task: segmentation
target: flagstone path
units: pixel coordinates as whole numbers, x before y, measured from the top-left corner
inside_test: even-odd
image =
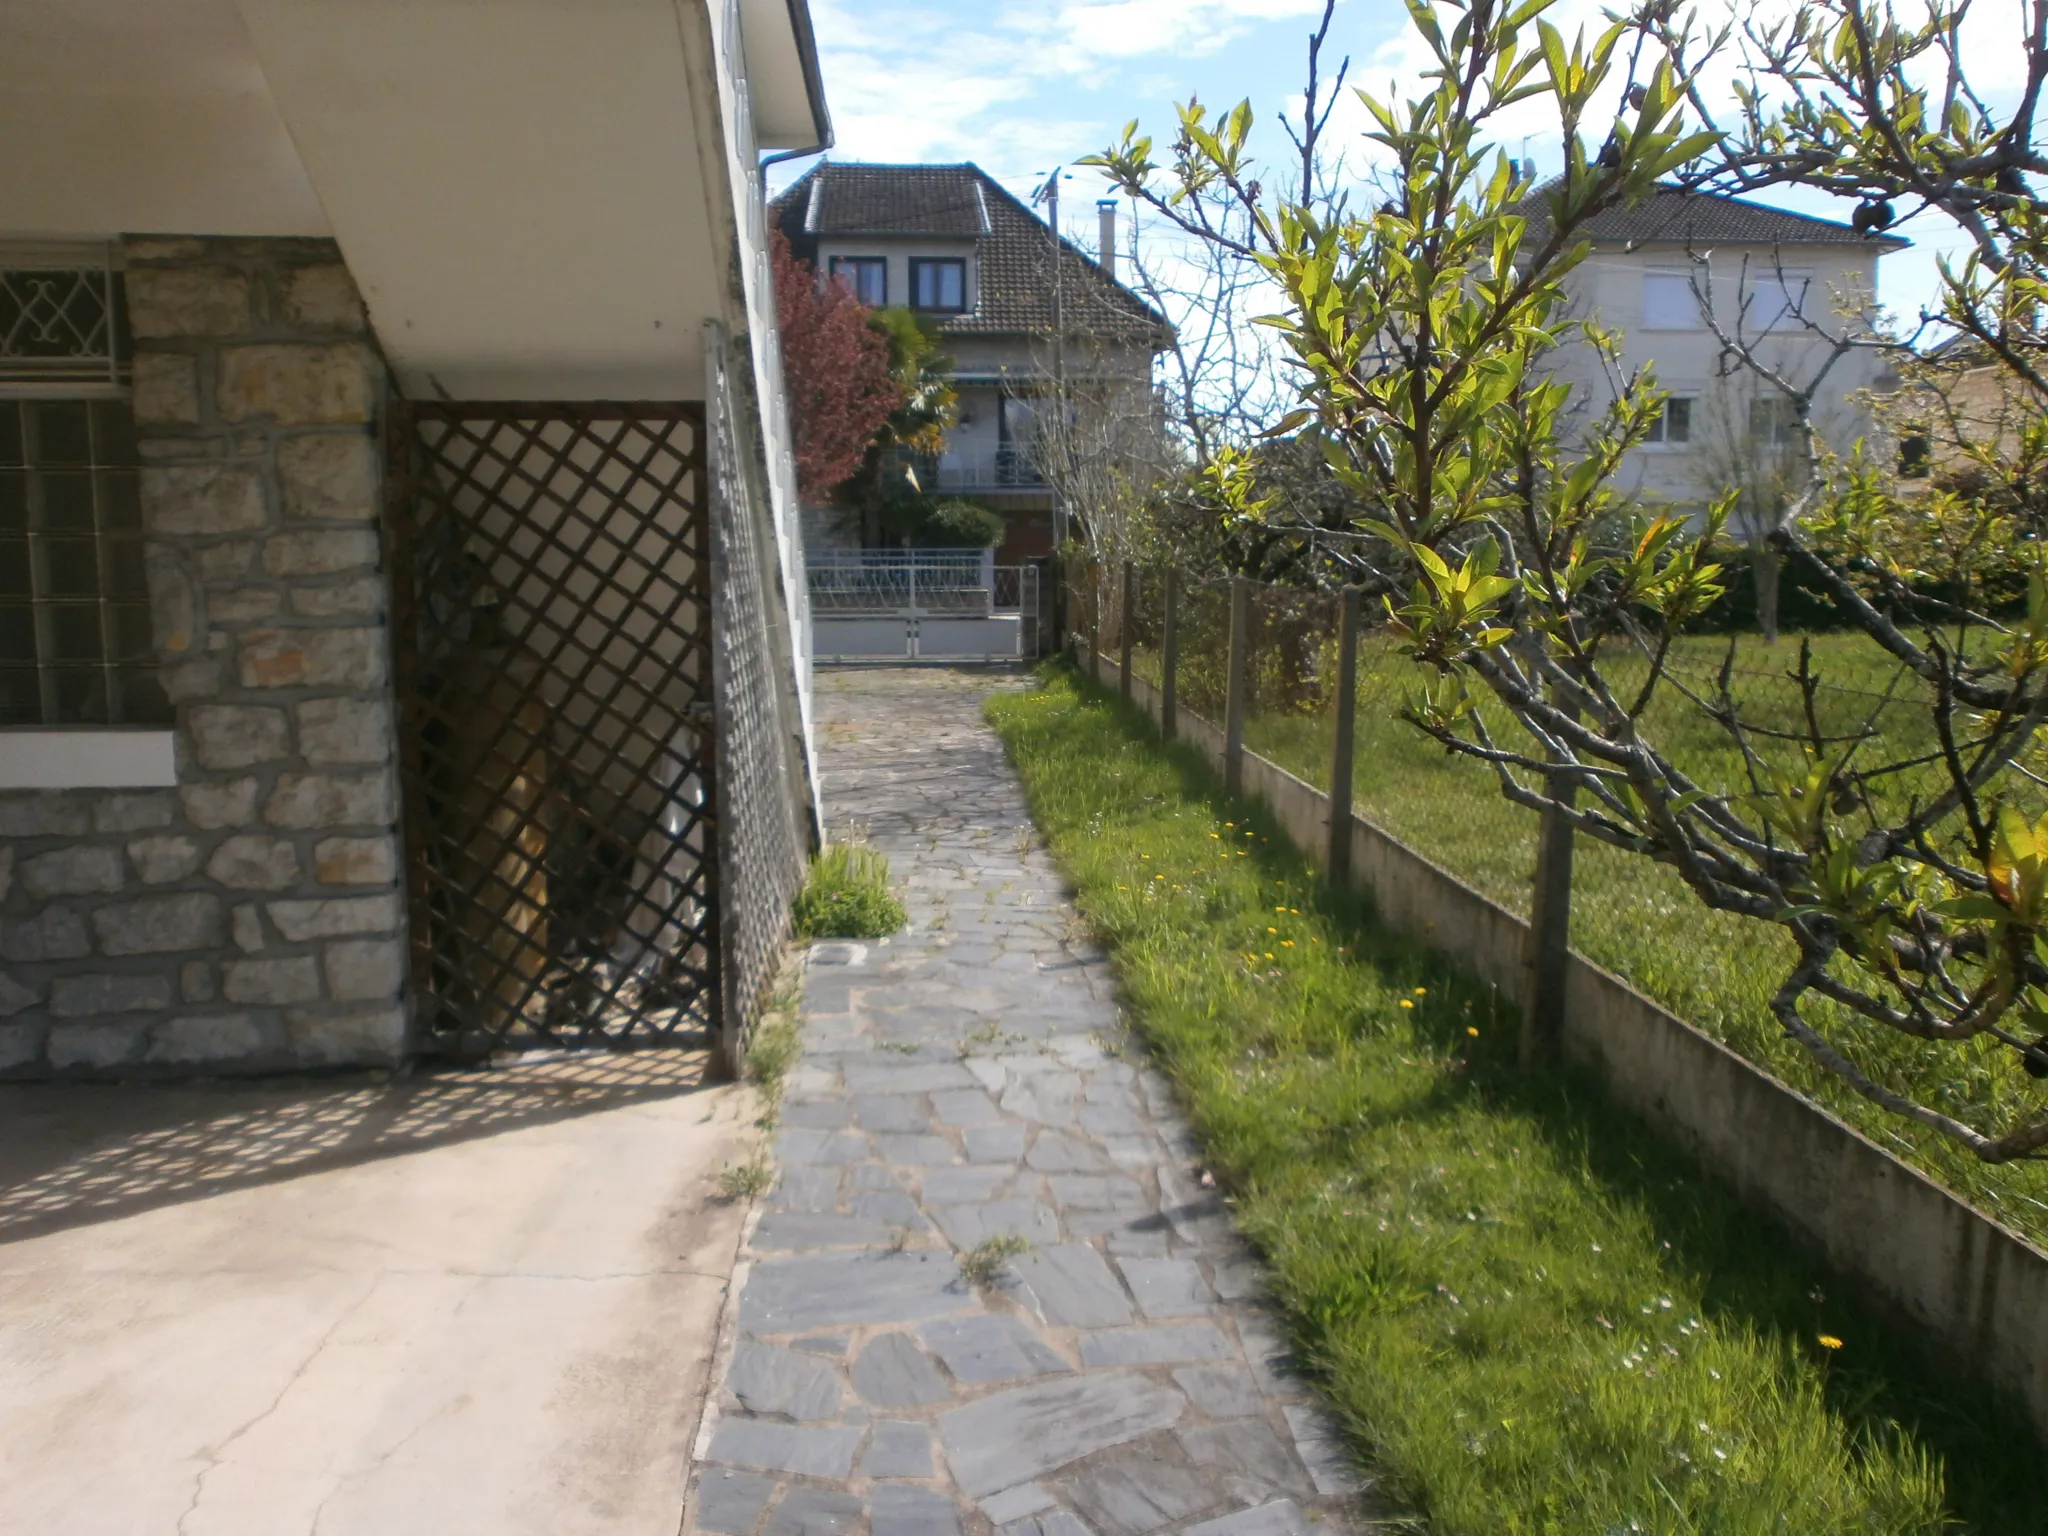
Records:
[[[707,1418],[687,1529],[730,1536],[873,1532],[873,1536],[1282,1536],[1363,1529],[1362,1492],[1307,1393],[1285,1375],[1282,1337],[1260,1304],[1260,1273],[1199,1171],[1194,1144],[1162,1080],[1124,1041],[1110,966],[1084,938],[1050,859],[1034,845],[1020,787],[980,709],[990,689],[1029,683],[1003,674],[906,669],[820,673],[819,714],[824,795],[837,831],[856,825],[889,857],[910,909],[910,927],[890,941],[814,945],[804,987],[804,1056],[789,1078],[775,1150],[781,1175],[752,1234],[725,1383]],[[991,1286],[969,1284],[958,1256],[1003,1233],[1029,1243]]]

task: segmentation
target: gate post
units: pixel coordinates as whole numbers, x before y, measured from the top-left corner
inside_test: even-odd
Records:
[[[1133,620],[1138,586],[1138,570],[1134,561],[1125,559],[1122,568],[1121,610],[1119,628],[1120,647],[1119,656],[1119,694],[1127,702],[1132,698],[1132,675],[1134,632]]]
[[[1518,1063],[1525,1069],[1554,1056],[1562,1026],[1569,961],[1569,929],[1574,833],[1571,823],[1554,808],[1541,813],[1536,869],[1533,881],[1522,1018],[1518,1038]],[[1576,788],[1552,774],[1548,788],[1553,801],[1569,808]]]
[[[1177,734],[1177,678],[1179,637],[1178,632],[1180,577],[1176,566],[1169,564],[1164,568],[1163,615],[1161,656],[1162,662],[1160,726],[1163,739],[1173,741]]]
[[[1226,692],[1224,765],[1226,787],[1231,794],[1241,793],[1243,774],[1243,734],[1244,728],[1250,592],[1248,579],[1239,573],[1231,577]]]
[[[1326,866],[1327,878],[1334,887],[1348,884],[1351,870],[1353,789],[1357,679],[1357,654],[1363,593],[1357,587],[1346,587],[1341,598],[1337,685],[1331,774],[1329,788],[1329,821]]]

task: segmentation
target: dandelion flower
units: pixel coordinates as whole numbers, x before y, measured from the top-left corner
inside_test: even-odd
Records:
[[[1295,947],[1295,941],[1282,941],[1282,947]]]
[[[1269,927],[1267,930],[1269,934],[1277,934],[1277,927]]]
[[[1468,1026],[1466,1031],[1469,1036],[1476,1038],[1479,1034],[1479,1030],[1475,1027]]]
[[[1419,996],[1427,995],[1427,987],[1416,987],[1414,990],[1414,995]]]
[[[1404,1009],[1412,1009],[1414,1005],[1412,1001],[1408,999],[1400,999],[1399,1006]]]
[[[1823,1347],[1830,1350],[1838,1350],[1844,1347],[1844,1341],[1838,1337],[1827,1334],[1822,1334],[1818,1336],[1818,1343]]]

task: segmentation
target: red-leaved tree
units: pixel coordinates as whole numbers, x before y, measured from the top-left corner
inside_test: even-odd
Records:
[[[812,265],[793,256],[784,233],[776,229],[771,236],[772,269],[799,488],[806,502],[821,503],[860,467],[869,444],[903,398],[890,373],[888,344],[868,323],[870,312],[840,283],[819,284]]]

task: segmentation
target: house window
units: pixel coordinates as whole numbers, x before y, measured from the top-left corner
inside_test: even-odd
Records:
[[[1691,424],[1694,402],[1690,397],[1668,397],[1647,433],[1645,442],[1651,444],[1678,445],[1689,444],[1691,437]]]
[[[835,257],[830,262],[830,276],[845,286],[861,304],[874,308],[884,307],[887,300],[886,259],[877,257]]]
[[[1748,334],[1757,335],[1776,329],[1800,329],[1806,320],[1819,321],[1827,317],[1814,311],[1821,296],[1813,291],[1813,279],[1805,273],[1775,271],[1749,278],[1745,286],[1743,328]]]
[[[965,281],[965,260],[960,258],[926,258],[912,260],[910,264],[912,303],[917,310],[956,313],[966,310]]]
[[[131,409],[124,399],[0,398],[0,726],[168,723],[173,715],[156,676],[138,494],[139,473]]]
[[[1695,330],[1701,327],[1698,300],[1693,291],[1689,274],[1681,271],[1648,271],[1643,274],[1643,327],[1654,330]]]
[[[1748,411],[1750,440],[1755,446],[1784,447],[1796,444],[1801,436],[1799,416],[1793,401],[1780,397],[1765,397],[1751,400]]]

